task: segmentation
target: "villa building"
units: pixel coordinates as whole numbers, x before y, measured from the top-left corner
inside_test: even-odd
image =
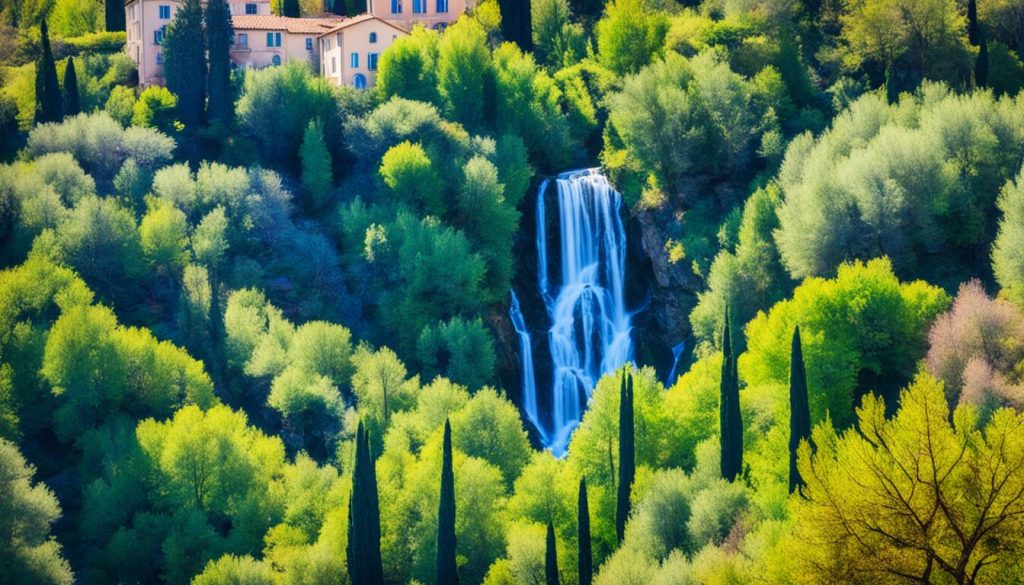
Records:
[[[351,18],[328,14],[315,17],[291,18],[272,15],[269,0],[227,0],[232,17],[235,39],[229,55],[233,65],[240,68],[261,68],[278,65],[291,60],[303,60],[334,84],[364,88],[373,86],[379,55],[397,38],[406,34],[414,25],[421,24],[430,28],[441,29],[474,5],[476,0],[367,0],[367,13]],[[164,84],[162,42],[167,29],[182,0],[125,0],[127,40],[126,51],[138,68],[140,85]]]
[[[320,58],[319,63],[321,75],[335,85],[345,85],[363,89],[372,86],[375,80],[380,55],[398,38],[406,35],[407,31],[397,25],[367,13],[344,21],[319,37]]]
[[[232,17],[235,40],[230,52],[230,58],[233,64],[240,68],[261,68],[278,65],[290,60],[303,60],[316,67],[319,54],[317,40],[321,35],[347,20],[342,17],[292,18],[270,15],[236,15]]]
[[[440,29],[455,21],[462,14],[475,6],[477,0],[367,0],[369,14],[398,25],[407,30],[411,30],[416,24],[421,24],[427,28]]]

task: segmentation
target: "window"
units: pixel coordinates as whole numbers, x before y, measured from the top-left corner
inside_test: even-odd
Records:
[[[351,55],[350,62],[350,66],[353,68],[358,68],[359,66],[359,54],[355,52],[354,51]]]
[[[391,0],[391,14],[402,14],[402,0]]]
[[[281,65],[281,59],[280,55],[275,54],[272,58],[272,63],[275,67]]]
[[[248,33],[239,33],[237,36],[237,44],[240,49],[248,49]]]
[[[250,15],[256,15],[258,12],[258,5],[255,3],[246,3],[245,8],[245,14]]]
[[[365,89],[367,85],[367,81],[365,76],[361,73],[354,76],[354,85],[356,89]]]
[[[378,38],[376,32],[371,32],[369,35],[369,41],[372,45],[372,43],[377,43]]]
[[[367,66],[369,70],[373,71],[377,70],[378,57],[378,53],[369,53],[367,61],[368,62]]]
[[[309,38],[306,38],[306,50],[308,51],[312,51],[313,49],[313,40],[311,37],[307,37]]]
[[[168,5],[160,5],[158,8],[159,19],[164,20],[169,20],[171,16],[171,7]]]
[[[448,13],[448,0],[436,0],[436,13]]]
[[[413,0],[413,14],[424,14],[426,11],[426,0]]]
[[[165,25],[154,31],[154,44],[161,45],[164,38],[166,30],[166,25]]]
[[[337,71],[337,64],[336,57],[332,57],[331,60],[331,73],[336,73]]]
[[[281,33],[267,32],[267,48],[281,47]]]
[[[161,65],[163,64],[163,60],[162,53],[157,51],[156,56],[156,63],[157,65]]]

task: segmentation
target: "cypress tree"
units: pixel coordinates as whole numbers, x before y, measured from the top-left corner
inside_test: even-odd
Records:
[[[40,33],[41,54],[36,69],[36,123],[58,122],[63,118],[62,107],[62,98],[48,34],[48,27],[45,19],[41,22]]]
[[[989,57],[988,52],[987,39],[982,35],[979,49],[979,53],[975,65],[975,82],[977,88],[986,87],[988,84]]]
[[[295,18],[300,17],[300,7],[299,0],[282,0],[282,16]]]
[[[501,22],[502,34],[507,41],[514,42],[524,51],[532,50],[532,22],[530,0],[499,0],[499,7],[501,15]]]
[[[306,128],[300,149],[302,190],[308,207],[313,210],[322,207],[330,197],[333,177],[330,154],[326,146],[323,129],[323,123],[318,120],[311,120]]]
[[[69,57],[67,63],[63,80],[64,108],[64,114],[67,116],[72,116],[77,114],[81,111],[76,69],[73,57]]]
[[[585,478],[582,478],[579,486],[578,509],[578,571],[579,585],[591,585],[593,572],[588,498]]]
[[[545,566],[545,579],[546,585],[559,585],[559,581],[556,544],[554,529],[552,524],[549,520],[547,527],[546,543]]]
[[[360,421],[357,430],[352,492],[350,500],[348,530],[347,557],[349,575],[352,583],[365,583],[369,585],[383,585],[383,576],[380,543],[381,534],[380,523],[379,500],[374,462],[370,452],[369,435]]]
[[[892,104],[897,102],[899,98],[899,88],[894,67],[892,64],[889,64],[885,71],[885,92],[888,103]]]
[[[720,427],[721,471],[723,478],[732,481],[739,475],[742,467],[742,422],[739,401],[738,377],[736,367],[736,360],[732,350],[731,335],[728,313],[725,320],[725,329],[723,335],[723,360],[720,393]]]
[[[125,10],[123,0],[105,0],[105,30],[109,32],[120,31],[126,31],[126,26]]]
[[[793,336],[791,354],[790,379],[790,428],[789,451],[790,461],[789,484],[789,492],[793,493],[800,486],[804,484],[797,467],[797,451],[801,440],[809,440],[811,430],[810,425],[808,392],[805,367],[802,354],[802,349],[799,326],[796,326]]]
[[[980,31],[977,16],[977,5],[976,0],[968,0],[967,8],[968,28],[969,43],[973,46],[978,46],[980,42]]]
[[[630,511],[630,502],[631,488],[635,474],[635,447],[633,393],[633,378],[624,371],[620,389],[619,434],[619,468],[617,492],[616,523],[616,532],[619,543],[623,540],[625,527]]]
[[[207,74],[203,17],[203,11],[200,0],[184,0],[168,27],[163,40],[164,62],[164,73],[167,89],[178,97],[177,110],[178,119],[190,129],[202,124],[206,99],[206,84]]]
[[[229,53],[234,33],[231,18],[230,10],[225,0],[208,0],[205,14],[208,66],[208,90],[207,119],[212,124],[216,124],[225,130],[231,127],[234,121],[234,102],[231,86]]]
[[[450,421],[446,420],[445,425],[443,443],[437,535],[436,578],[437,585],[458,585],[458,578],[456,560],[456,537],[455,526],[456,510],[452,456],[451,431]]]

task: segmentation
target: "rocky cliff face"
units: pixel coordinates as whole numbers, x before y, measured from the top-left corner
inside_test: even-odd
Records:
[[[666,376],[673,363],[672,348],[690,337],[689,315],[697,301],[697,293],[702,287],[702,281],[695,276],[687,262],[671,263],[665,244],[670,238],[670,225],[678,229],[673,209],[668,205],[661,209],[635,209],[629,221],[630,269],[633,275],[630,279],[633,288],[630,292],[631,303],[642,308],[634,319],[637,363],[655,366],[661,378]]]

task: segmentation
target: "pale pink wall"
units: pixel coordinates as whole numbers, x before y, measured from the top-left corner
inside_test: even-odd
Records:
[[[140,85],[163,84],[163,66],[159,61],[162,54],[162,46],[154,43],[154,33],[163,26],[169,24],[180,4],[179,0],[134,0],[125,5],[127,37],[126,51],[138,68],[139,72]],[[270,0],[229,0],[229,6],[233,14],[245,14],[245,5],[249,3],[257,4],[257,14],[270,14]],[[159,6],[168,6],[170,10],[170,19],[160,19],[159,14]]]
[[[447,11],[442,13],[437,12],[437,0],[423,0],[425,7],[425,13],[414,13],[414,0],[400,0],[402,7],[400,15],[392,12],[392,0],[368,0],[368,6],[371,13],[380,18],[393,22],[399,23],[405,28],[411,30],[414,24],[422,24],[429,28],[434,28],[454,22],[460,15],[475,6],[475,0],[447,0]]]
[[[177,0],[134,0],[125,6],[127,36],[126,51],[138,67],[140,84],[144,86],[163,83],[163,65],[158,62],[162,52],[162,45],[155,44],[155,32],[170,23],[178,7]],[[169,7],[170,18],[161,19],[159,13],[160,5]]]
[[[256,4],[257,11],[256,14],[261,15],[267,15],[271,14],[271,5],[270,0],[228,0],[230,11],[232,15],[243,15],[247,14],[246,9],[246,4]]]
[[[382,54],[398,37],[405,36],[404,32],[380,20],[369,19],[321,37],[321,56],[320,71],[332,84],[354,86],[357,73],[363,75],[367,81],[367,87],[372,87],[378,71],[369,69],[370,54],[377,54],[378,65]],[[358,53],[358,67],[351,67],[351,53]],[[370,43],[370,33],[376,33],[377,42]]]
[[[274,57],[278,56],[282,64],[291,60],[301,60],[312,64],[316,54],[317,38],[314,33],[290,33],[285,30],[274,31],[260,30],[251,30],[235,28],[236,42],[231,51],[230,58],[237,66],[245,68],[262,68],[274,65]],[[267,33],[281,33],[281,47],[269,47],[267,41]],[[248,34],[248,50],[241,47],[238,39],[240,34]],[[312,39],[313,52],[306,49],[306,39]]]

